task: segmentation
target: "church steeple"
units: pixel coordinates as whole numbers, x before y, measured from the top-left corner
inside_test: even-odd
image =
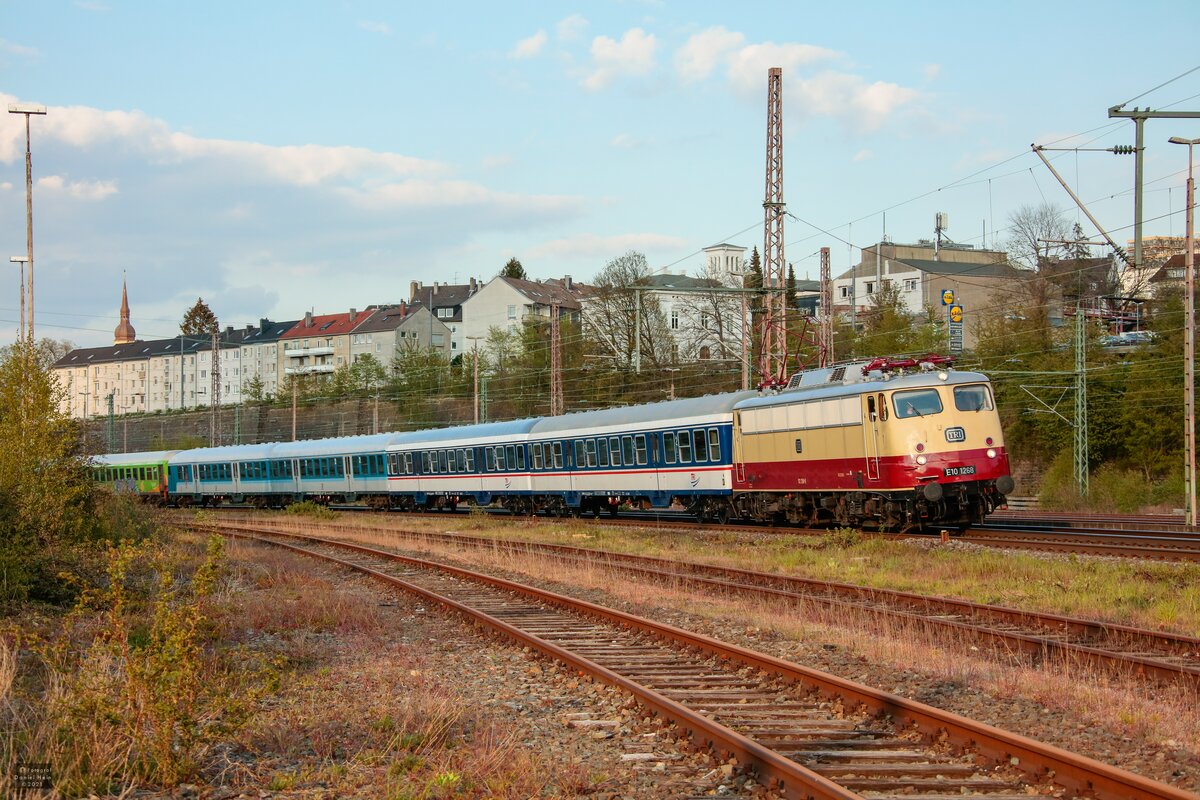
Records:
[[[136,339],[135,329],[130,322],[130,311],[128,303],[126,283],[123,278],[122,297],[122,301],[120,313],[120,322],[114,332],[114,345],[133,343]]]

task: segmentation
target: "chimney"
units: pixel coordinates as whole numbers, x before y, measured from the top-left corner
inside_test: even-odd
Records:
[[[435,281],[433,284],[433,292],[432,290],[433,295],[437,295],[439,288],[439,282]]]
[[[234,327],[231,325],[227,325],[226,330],[226,336],[232,336],[232,335],[234,331]]]
[[[272,324],[272,321],[266,318],[260,318],[260,324],[259,326],[260,330],[265,332],[268,327]]]
[[[415,302],[417,299],[417,295],[418,291],[421,287],[421,283],[417,281],[410,281],[410,302]]]
[[[306,311],[304,319],[304,327],[308,328],[313,326],[313,311]]]
[[[569,292],[573,290],[573,283],[571,275],[566,275],[563,279],[563,285],[565,290]]]
[[[475,277],[471,277],[469,280],[469,294],[474,294],[477,290],[477,282]]]
[[[349,321],[354,322],[357,317],[357,308],[350,308],[349,313]]]

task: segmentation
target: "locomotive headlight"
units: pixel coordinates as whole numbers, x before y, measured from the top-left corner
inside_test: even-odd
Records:
[[[915,460],[918,465],[924,466],[927,462],[927,457],[924,455],[918,455]]]
[[[987,456],[990,458],[994,458],[996,457],[996,453],[995,449],[993,449],[989,448],[986,452]]]

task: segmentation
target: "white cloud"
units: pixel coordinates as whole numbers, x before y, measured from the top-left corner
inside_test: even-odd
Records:
[[[0,183],[0,190],[7,191],[12,190],[13,186],[12,182],[6,181]]]
[[[505,168],[515,164],[515,159],[511,154],[503,153],[497,154],[487,154],[483,156],[481,163],[484,169],[492,170]]]
[[[675,54],[675,69],[684,82],[700,81],[722,69],[732,90],[747,101],[762,102],[768,70],[776,66],[783,69],[785,112],[791,116],[835,118],[858,132],[876,131],[900,109],[914,104],[921,96],[917,90],[884,81],[872,82],[857,74],[833,69],[833,65],[847,60],[844,53],[813,44],[789,42],[782,43],[768,42],[744,44],[744,35],[716,26],[692,35]]]
[[[727,60],[730,52],[742,46],[745,37],[741,33],[729,31],[722,26],[715,26],[693,35],[680,47],[675,56],[675,63],[678,74],[687,82],[701,80],[708,77],[719,64]]]
[[[392,32],[389,25],[385,22],[364,20],[358,23],[358,27],[363,30],[374,33],[390,36]]]
[[[626,31],[618,41],[606,36],[598,36],[592,41],[591,50],[593,65],[591,70],[582,82],[584,87],[591,90],[598,90],[608,87],[617,77],[643,75],[650,72],[654,66],[654,54],[657,42],[653,34],[648,34],[640,28],[633,28]]]
[[[117,193],[118,189],[115,181],[70,181],[58,175],[40,177],[36,182],[37,187],[52,193],[63,193],[77,199],[92,201],[99,200]]]
[[[840,58],[841,54],[836,51],[815,45],[800,43],[777,44],[770,42],[748,45],[731,54],[729,60],[728,77],[731,84],[739,91],[764,94],[767,71],[773,67],[783,68],[785,92],[789,92],[789,77],[801,74],[801,68]]]
[[[645,146],[649,144],[649,140],[636,137],[626,133],[619,133],[610,142],[611,147],[622,149],[637,149]]]
[[[575,41],[582,36],[589,24],[588,20],[580,14],[574,14],[559,21],[556,26],[556,35],[559,42],[568,43]]]
[[[536,33],[526,38],[519,41],[509,53],[509,58],[516,59],[523,59],[535,57],[540,53],[547,41],[548,37],[544,30],[539,29]]]
[[[39,56],[40,54],[37,48],[18,44],[2,39],[0,39],[0,51],[12,55],[21,57],[32,58]]]
[[[869,160],[874,157],[873,152],[869,149],[861,149],[851,158],[855,162],[860,162]]]
[[[600,258],[613,258],[629,250],[648,251],[660,250],[677,251],[687,246],[686,240],[680,237],[653,233],[632,233],[606,236],[591,234],[581,234],[548,241],[533,248],[530,252],[530,258],[570,258],[577,257]]]

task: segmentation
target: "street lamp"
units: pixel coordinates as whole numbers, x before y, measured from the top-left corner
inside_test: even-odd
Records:
[[[25,284],[25,264],[30,260],[28,256],[14,256],[10,257],[10,262],[20,264],[20,338],[23,340],[25,336],[26,320],[25,297],[26,293]]]
[[[1196,526],[1196,485],[1194,357],[1195,343],[1194,276],[1194,184],[1192,168],[1192,147],[1200,142],[1200,138],[1190,139],[1171,137],[1168,142],[1187,146],[1189,163],[1186,190],[1185,287],[1185,388],[1185,463],[1187,488],[1186,509],[1186,525]]]
[[[32,179],[30,133],[30,115],[46,115],[46,107],[42,105],[24,104],[9,104],[8,113],[25,115],[26,145],[26,217],[28,277],[28,296],[29,300],[28,321],[25,331],[32,340],[34,334],[34,272],[32,210]]]

